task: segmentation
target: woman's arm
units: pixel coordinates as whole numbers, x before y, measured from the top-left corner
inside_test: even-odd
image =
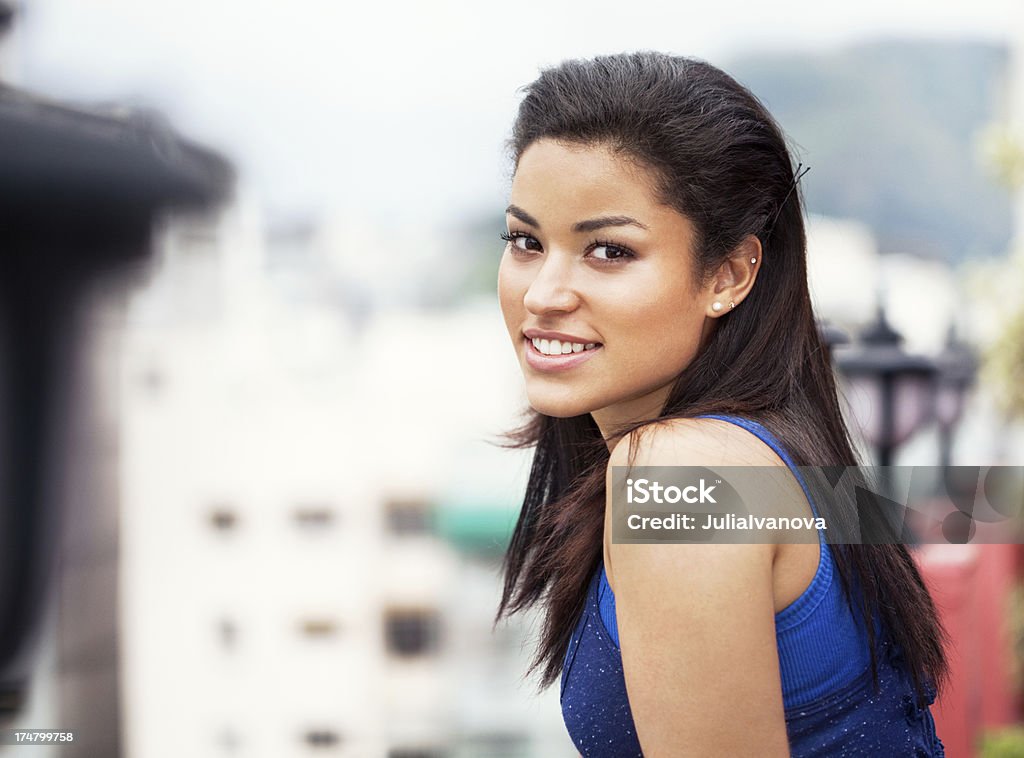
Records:
[[[606,533],[607,575],[616,597],[618,627],[627,693],[641,746],[646,757],[756,755],[769,757],[789,755],[783,709],[774,620],[773,577],[774,545],[651,544],[614,544]],[[643,439],[635,461],[637,465],[736,465],[764,463],[759,450],[730,431],[708,425],[699,426],[688,423],[663,426]],[[614,448],[609,463],[609,484],[612,465],[626,465],[627,439]]]

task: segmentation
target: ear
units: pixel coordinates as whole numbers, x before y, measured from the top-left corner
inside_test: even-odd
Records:
[[[738,307],[746,297],[753,285],[762,262],[762,247],[759,239],[753,235],[747,235],[713,274],[705,291],[707,299],[706,310],[708,316],[716,318]]]

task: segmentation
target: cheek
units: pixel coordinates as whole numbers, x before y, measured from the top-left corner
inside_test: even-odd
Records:
[[[529,278],[520,266],[516,266],[514,261],[509,260],[510,255],[506,253],[498,267],[498,297],[503,303],[507,302],[511,304],[517,302],[521,303],[529,284]]]
[[[632,337],[631,342],[636,352],[648,357],[651,361],[688,360],[693,356],[699,344],[704,321],[704,314],[690,292],[674,289],[640,300],[635,300],[628,309],[623,309],[623,323]]]

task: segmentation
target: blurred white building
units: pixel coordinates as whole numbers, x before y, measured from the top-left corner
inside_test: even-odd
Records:
[[[874,316],[881,273],[880,259],[875,239],[869,227],[862,222],[811,214],[807,220],[807,259],[809,287],[816,315],[848,328],[853,325],[866,323]]]
[[[878,304],[883,304],[889,321],[905,338],[904,346],[908,351],[929,354],[938,353],[944,344],[949,326],[957,320],[957,309],[965,294],[954,269],[945,261],[908,254],[879,255],[874,237],[868,226],[861,222],[811,214],[807,224],[809,285],[816,314],[847,329],[851,334],[874,319]]]
[[[121,567],[125,747],[128,756],[364,756],[385,758],[575,755],[561,720],[557,684],[537,698],[533,684],[520,681],[528,663],[527,620],[490,629],[499,596],[496,542],[509,532],[529,466],[522,454],[490,447],[482,442],[514,424],[521,379],[496,304],[487,301],[461,312],[434,315],[392,310],[352,319],[349,297],[357,286],[322,248],[324,239],[311,229],[277,237],[277,250],[264,247],[258,219],[242,201],[229,217],[169,227],[152,283],[135,301],[124,342]],[[359,248],[362,255],[387,261],[386,234]]]

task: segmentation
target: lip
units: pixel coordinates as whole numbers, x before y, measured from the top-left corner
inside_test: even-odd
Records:
[[[544,372],[559,372],[569,370],[587,361],[602,349],[602,344],[595,348],[577,353],[570,353],[557,356],[549,356],[538,351],[533,345],[531,337],[524,335],[525,360],[533,369]],[[581,341],[575,338],[570,341]]]

